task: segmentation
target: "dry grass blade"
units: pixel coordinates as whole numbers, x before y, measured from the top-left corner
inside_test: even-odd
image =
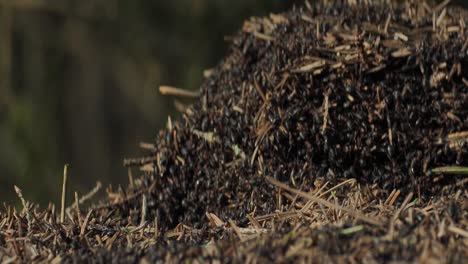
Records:
[[[80,232],[80,237],[84,237],[82,236],[84,235],[88,224],[90,220],[91,215],[93,212],[93,210],[91,209],[86,216],[84,221],[81,227]]]
[[[318,195],[320,196],[317,197],[322,197],[329,193],[330,193],[347,184],[353,185],[357,183],[356,179],[349,179],[347,180],[342,182],[336,185],[324,192]]]
[[[65,208],[66,200],[67,182],[68,173],[67,172],[68,168],[68,164],[67,163],[64,167],[63,174],[62,190],[61,201],[61,205],[60,222],[63,223],[64,223],[65,217]]]
[[[448,230],[454,233],[464,237],[467,238],[468,238],[468,231],[466,230],[464,230],[460,228],[453,225],[450,225],[448,228]]]
[[[244,236],[243,236],[240,228],[236,225],[234,221],[230,220],[228,221],[230,225],[230,226],[239,238],[239,240],[240,238],[242,242],[243,241],[245,240]]]
[[[322,60],[320,60],[309,64],[307,64],[291,71],[291,72],[296,73],[303,73],[310,72],[323,67],[327,64],[326,61]]]
[[[272,178],[267,176],[266,181],[277,187],[285,190],[295,194],[303,198],[317,203],[332,209],[343,211],[354,217],[363,221],[370,224],[381,227],[382,223],[376,219],[366,216],[354,210],[343,207],[339,205],[334,204],[325,200],[290,187]]]
[[[450,140],[456,140],[468,138],[468,131],[464,131],[460,132],[454,133],[448,135],[447,138]]]
[[[323,122],[321,130],[321,133],[324,134],[327,126],[328,121],[329,105],[329,96],[330,90],[328,90],[324,95],[324,101],[323,105],[324,111],[323,118]]]
[[[432,173],[437,174],[463,174],[468,175],[468,167],[454,166],[447,166],[445,167],[438,167],[431,170]]]

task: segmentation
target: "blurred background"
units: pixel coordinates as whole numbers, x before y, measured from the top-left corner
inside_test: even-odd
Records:
[[[259,16],[282,11],[303,0],[241,0],[233,1],[211,0],[173,0],[169,1],[119,0],[0,0],[0,202],[12,203],[17,201],[13,188],[14,183],[22,188],[25,198],[44,205],[50,201],[58,204],[61,186],[63,165],[69,162],[69,189],[78,190],[81,194],[91,189],[97,181],[115,186],[127,184],[127,170],[121,165],[124,157],[139,157],[145,153],[137,147],[140,141],[152,142],[158,130],[166,124],[168,114],[177,119],[172,98],[159,95],[157,88],[161,83],[196,91],[201,83],[203,70],[215,66],[225,53],[228,43],[223,39],[241,28],[243,21],[251,16]],[[457,0],[467,6],[467,0]]]
[[[145,153],[137,147],[141,141],[151,142],[159,129],[166,125],[167,116],[177,117],[173,104],[173,98],[161,96],[156,88],[162,83],[196,91],[201,83],[203,70],[215,66],[225,53],[228,44],[223,37],[234,34],[248,17],[278,12],[291,6],[295,1],[265,0],[260,1],[242,0],[233,1],[203,0],[148,1],[138,0],[0,0],[0,202],[15,203],[17,199],[13,189],[14,184],[22,188],[26,199],[46,205],[50,201],[58,204],[61,187],[63,165],[69,162],[69,189],[78,190],[80,194],[93,188],[97,180],[114,186],[128,184],[127,171],[122,165],[122,158],[140,156]]]

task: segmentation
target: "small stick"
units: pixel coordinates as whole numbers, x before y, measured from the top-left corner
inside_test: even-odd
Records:
[[[390,222],[389,230],[386,236],[387,240],[388,238],[392,238],[394,237],[395,229],[395,223],[401,213],[408,203],[412,198],[414,193],[410,192],[405,199],[400,207],[395,213],[391,219]],[[398,192],[398,190],[396,194],[400,194]],[[394,199],[396,199],[395,197]]]
[[[327,194],[349,183],[351,184],[349,185],[353,185],[357,182],[355,178],[354,180],[353,178],[340,183],[333,187],[323,193],[322,193],[317,197],[322,197]]]
[[[155,149],[155,145],[151,143],[144,142],[140,142],[139,145],[140,148],[144,150],[148,150],[150,151]]]
[[[147,199],[145,194],[143,194],[142,197],[142,206],[141,210],[142,210],[141,214],[141,218],[140,227],[145,225],[146,221],[147,205]]]
[[[220,227],[225,225],[225,224],[219,217],[212,213],[208,213],[208,211],[206,214],[210,221],[215,227]]]
[[[163,86],[159,86],[159,92],[163,95],[171,95],[175,96],[193,98],[197,98],[200,96],[199,92],[197,92],[189,91],[174,87],[170,86],[166,86],[162,85]]]
[[[464,237],[467,238],[468,238],[468,231],[462,229],[457,227],[452,224],[448,228],[448,230],[454,233]]]
[[[456,140],[468,138],[468,131],[461,131],[463,132],[459,132],[453,133],[448,135],[447,138],[450,140]]]
[[[256,38],[261,39],[267,41],[271,41],[271,42],[275,41],[275,38],[271,36],[255,31],[254,33],[253,31],[253,34]]]
[[[414,192],[410,192],[406,197],[405,199],[398,210],[396,212],[392,218],[391,222],[394,223],[401,213],[405,208],[406,206],[412,198],[414,194],[412,193]]]
[[[383,204],[385,205],[389,204],[389,203],[396,191],[396,189],[393,189],[392,191],[384,202]]]
[[[247,216],[248,219],[251,223],[256,229],[260,229],[261,227],[260,223],[252,216],[249,213]]]
[[[228,221],[230,225],[233,230],[237,235],[239,237],[241,241],[244,241],[245,239],[242,235],[240,228],[237,226],[233,220],[230,220]]]
[[[398,189],[394,194],[392,198],[388,204],[388,205],[393,206],[393,204],[394,204],[396,200],[399,196],[401,193],[400,189],[399,191]]]
[[[384,34],[388,34],[388,30],[391,20],[391,15],[389,14],[386,21],[384,28]]]
[[[130,158],[124,159],[123,164],[124,167],[135,166],[139,166],[147,164],[153,162],[157,161],[156,158],[157,157],[151,156],[147,157],[141,158]]]
[[[396,32],[395,35],[395,39],[399,39],[405,42],[409,41],[408,40],[408,36],[407,36],[404,34],[400,32]]]
[[[324,98],[324,110],[323,123],[321,131],[322,136],[324,134],[327,126],[329,110],[329,96],[330,90],[329,90],[325,93]]]
[[[435,12],[438,12],[445,8],[450,2],[452,0],[445,0],[445,1],[436,6],[434,9]]]
[[[436,26],[440,26],[444,19],[446,14],[446,9],[444,8],[439,16],[436,21]]]
[[[62,188],[61,203],[61,207],[60,222],[63,223],[65,218],[65,212],[66,194],[67,180],[67,176],[68,164],[65,164],[63,172],[63,181]]]
[[[131,189],[134,189],[134,181],[132,172],[131,167],[128,167],[128,176],[129,184]]]
[[[78,194],[77,192],[73,193],[75,194],[75,204],[78,221],[79,225],[81,226],[82,221],[81,216],[79,205],[79,201]]]
[[[254,86],[260,96],[263,100],[264,101],[266,101],[267,100],[265,95],[261,88],[256,79],[254,79]]]
[[[159,227],[158,222],[158,218],[156,215],[154,223],[154,231],[155,229],[154,235],[156,239],[159,235]]]
[[[317,20],[316,29],[316,38],[319,39],[320,39],[320,20]]]
[[[93,209],[91,209],[88,213],[82,226],[81,225],[80,236],[83,236],[85,232],[87,226],[91,215],[93,211]]]

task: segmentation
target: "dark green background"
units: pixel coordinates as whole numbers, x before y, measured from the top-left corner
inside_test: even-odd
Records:
[[[265,0],[261,1],[241,0],[234,1],[202,0],[155,1],[115,0],[0,0],[0,202],[16,202],[13,184],[19,185],[27,199],[44,204],[49,201],[58,203],[61,187],[62,169],[65,162],[70,164],[70,189],[77,190],[82,193],[92,188],[99,179],[103,184],[124,185],[127,181],[127,171],[122,165],[123,158],[144,155],[138,146],[140,141],[151,142],[159,129],[165,125],[168,114],[175,116],[172,98],[159,96],[157,89],[158,85],[165,84],[195,90],[201,83],[203,70],[215,66],[226,50],[227,44],[223,37],[232,34],[241,28],[243,20],[254,15],[264,15],[286,9],[293,1]]]

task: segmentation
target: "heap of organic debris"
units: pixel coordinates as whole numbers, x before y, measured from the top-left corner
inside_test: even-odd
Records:
[[[421,198],[435,193],[445,184],[461,178],[454,176],[437,178],[436,172],[448,166],[468,165],[468,50],[466,16],[455,10],[440,8],[432,9],[425,4],[395,6],[381,5],[350,5],[341,1],[326,4],[320,2],[285,14],[252,19],[244,24],[242,32],[234,38],[228,55],[220,65],[212,71],[201,87],[200,100],[185,111],[182,122],[169,125],[168,129],[160,132],[149,160],[141,161],[151,175],[145,178],[143,186],[155,185],[151,193],[151,210],[170,228],[182,222],[200,228],[205,224],[205,212],[214,212],[223,219],[244,219],[247,213],[265,214],[274,211],[275,189],[264,178],[269,176],[296,188],[307,189],[319,178],[335,183],[341,179],[355,178],[359,183],[377,184],[387,196],[395,187],[405,192],[414,191]]]
[[[63,222],[58,221],[53,206],[41,212],[24,202],[25,208],[21,214],[9,208],[0,215],[0,254],[20,260],[48,258],[65,261],[78,261],[83,258],[98,257],[98,261],[206,260],[237,261],[273,260],[277,261],[304,260],[340,261],[437,260],[457,262],[468,258],[466,246],[468,236],[466,175],[468,162],[468,48],[467,11],[447,7],[448,0],[436,7],[421,2],[403,4],[349,0],[345,1],[317,1],[283,14],[250,19],[233,39],[228,55],[215,69],[207,72],[196,102],[184,110],[181,122],[168,121],[168,129],[159,132],[154,144],[143,144],[152,151],[145,159],[126,160],[126,165],[139,165],[145,174],[132,180],[127,190],[108,191],[110,199],[88,211],[81,211],[79,197]],[[179,95],[195,96],[187,92],[176,90]],[[175,90],[165,86],[162,91],[171,93]]]

